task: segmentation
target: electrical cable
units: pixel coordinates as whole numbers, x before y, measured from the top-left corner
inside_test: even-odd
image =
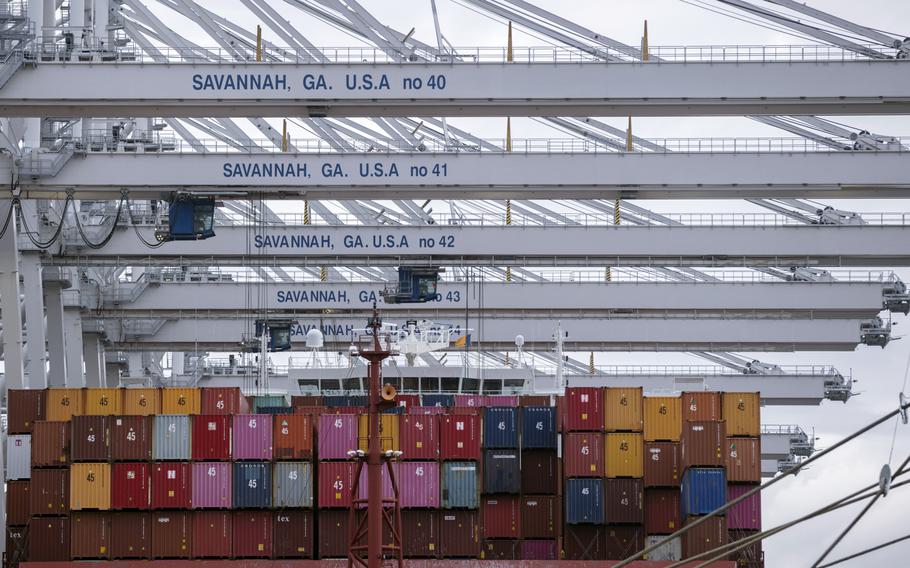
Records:
[[[151,243],[145,240],[145,239],[139,231],[138,225],[135,223],[132,212],[131,204],[128,193],[124,193],[124,197],[127,208],[128,215],[130,223],[134,229],[135,233],[138,238],[147,248],[156,249],[162,246],[168,241],[162,241],[155,243]]]
[[[10,203],[2,229],[0,229],[0,240],[4,236],[7,230],[14,211],[18,203],[19,197],[14,197],[10,199]]]
[[[126,198],[124,193],[121,197],[113,223],[108,234],[98,243],[93,243],[85,234],[78,214],[75,215],[75,220],[76,226],[81,238],[88,247],[96,250],[104,247],[112,238],[117,228],[121,215],[124,203]]]
[[[41,250],[45,250],[54,244],[61,234],[67,212],[73,199],[72,194],[68,194],[64,202],[63,210],[61,213],[59,223],[54,233],[48,241],[38,241],[32,234],[32,232],[28,226],[25,215],[23,214],[21,206],[21,201],[17,200],[17,211],[19,215],[19,219],[26,235],[33,244]]]

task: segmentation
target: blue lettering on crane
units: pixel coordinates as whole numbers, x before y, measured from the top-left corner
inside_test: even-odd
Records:
[[[348,303],[348,298],[347,291],[343,290],[278,290],[276,298],[278,303]]]
[[[285,162],[239,163],[227,162],[223,164],[223,176],[229,178],[237,177],[243,178],[310,177],[306,163]]]
[[[263,90],[288,90],[287,74],[235,73],[223,73],[221,74],[193,74],[192,79],[192,89],[198,91],[204,91],[213,90],[217,91],[238,90],[248,91]]]
[[[319,328],[325,336],[352,336],[354,333],[354,324],[324,324]],[[318,327],[312,324],[302,325],[299,324],[291,326],[291,336],[305,336],[308,331]]]
[[[303,234],[281,235],[266,235],[256,234],[254,237],[254,244],[255,248],[319,248],[330,249],[334,248],[332,244],[330,235],[313,235]]]

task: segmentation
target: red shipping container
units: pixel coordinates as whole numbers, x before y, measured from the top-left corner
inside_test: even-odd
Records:
[[[520,560],[559,560],[559,555],[557,541],[553,540],[522,540],[520,548]]]
[[[535,495],[521,497],[521,537],[527,539],[543,539],[558,538],[560,531],[560,506],[558,497],[550,495]]]
[[[683,425],[680,442],[680,459],[683,471],[689,467],[724,467],[726,443],[725,434],[725,424],[721,421],[686,421]]]
[[[249,413],[249,407],[247,399],[242,394],[240,388],[236,387],[207,387],[201,389],[201,409],[200,411],[202,415],[225,415],[244,414]]]
[[[556,494],[558,487],[558,472],[560,463],[555,450],[527,450],[521,452],[521,492],[525,494]]]
[[[31,441],[31,467],[59,467],[66,466],[70,460],[70,422],[39,421],[34,424]]]
[[[151,554],[151,517],[149,513],[143,512],[120,512],[111,514],[111,559],[149,559]]]
[[[70,546],[71,540],[70,517],[46,517],[33,519],[28,525],[28,559],[33,562],[41,561],[46,562],[68,562],[71,558],[71,551]]]
[[[680,508],[680,490],[668,488],[645,489],[645,530],[647,535],[670,535],[681,527]]]
[[[111,522],[110,513],[104,512],[96,512],[78,511],[73,513],[70,520],[71,532],[71,556],[72,560],[81,559],[110,559],[111,535]]]
[[[355,464],[351,462],[319,462],[318,471],[318,507],[323,508],[349,508],[352,503],[352,493],[354,481]]]
[[[440,558],[457,558],[461,557],[472,558],[477,558],[481,550],[479,535],[480,530],[477,511],[467,510],[448,510],[440,512]]]
[[[226,461],[231,459],[231,433],[232,417],[228,415],[197,415],[192,417],[192,434],[191,439],[193,460],[208,461]]]
[[[348,553],[349,545],[348,520],[349,510],[328,510],[324,509],[318,511],[318,533],[319,537],[318,550],[319,558],[346,558]]]
[[[189,462],[155,462],[153,467],[151,484],[152,490],[152,500],[151,505],[153,509],[189,509],[191,505],[191,468]]]
[[[193,515],[192,548],[192,558],[230,558],[232,554],[232,517],[230,511],[196,511]]]
[[[521,502],[519,496],[507,496],[502,495],[494,497],[485,497],[482,501],[483,527],[483,535],[485,539],[506,538],[519,538],[521,534]]]
[[[110,433],[109,426],[110,420],[108,416],[75,415],[71,420],[71,461],[105,462],[110,460]]]
[[[8,434],[31,434],[35,421],[45,420],[45,389],[10,389],[7,394],[8,402]]]
[[[599,433],[585,433],[573,432],[564,434],[564,442],[563,460],[565,477],[602,477],[605,462],[604,457],[604,436]]]
[[[521,395],[519,398],[519,406],[524,407],[552,407],[553,405],[550,395]]]
[[[172,559],[190,559],[192,551],[192,513],[185,511],[170,511],[166,512],[156,512],[151,515],[152,553],[152,558],[157,559],[163,558]]]
[[[516,395],[486,395],[484,398],[484,407],[519,407],[519,397]]]
[[[607,527],[587,525],[565,525],[565,531],[563,541],[563,548],[566,560],[572,560],[601,561],[606,559],[606,537],[605,532]]]
[[[278,460],[305,460],[311,458],[313,451],[313,434],[314,424],[312,416],[307,414],[283,414],[274,416],[273,421],[274,428],[273,437],[273,459]]]
[[[643,471],[645,487],[680,487],[682,472],[679,456],[679,443],[673,442],[644,442],[644,462]]]
[[[314,519],[312,510],[289,510],[279,511],[274,514],[273,527],[274,531],[273,554],[274,558],[303,559],[314,557]]]
[[[565,428],[569,431],[603,431],[605,426],[604,411],[603,389],[590,387],[577,387],[566,389],[566,399]]]
[[[410,415],[443,415],[447,414],[448,408],[444,407],[430,406],[415,406],[413,407],[409,407],[406,412]]]
[[[123,509],[148,509],[150,502],[150,472],[148,463],[115,463],[112,467],[112,481],[111,508],[116,510]]]
[[[485,540],[482,545],[481,558],[488,561],[499,560],[517,560],[520,554],[519,545],[519,541],[514,539],[507,539],[505,540]]]
[[[149,416],[119,416],[111,418],[111,460],[116,461],[146,461],[151,459],[152,451],[152,440],[151,431],[153,418]]]
[[[404,510],[402,514],[402,535],[403,553],[406,558],[436,558],[439,552],[440,540],[438,510]]]
[[[643,479],[606,479],[605,484],[605,520],[607,524],[639,524],[643,522],[644,511],[643,506]]]
[[[321,395],[296,395],[291,397],[291,407],[297,408],[300,407],[320,407],[324,406],[324,397]]]
[[[396,406],[405,408],[407,412],[407,410],[411,408],[420,406],[420,395],[410,394],[399,394],[394,398]]]
[[[481,421],[479,416],[474,414],[465,414],[461,415],[445,415],[440,417],[440,458],[444,460],[479,460],[481,455]]]
[[[13,480],[7,481],[6,496],[6,505],[7,509],[6,526],[23,526],[28,524],[31,516],[30,510],[31,506],[30,485],[30,480]]]
[[[69,490],[69,469],[33,469],[31,473],[30,488],[30,510],[32,516],[44,516],[65,515],[70,511]]]
[[[639,526],[607,526],[605,529],[605,555],[607,560],[619,560],[624,559],[643,549],[645,537],[643,527]]]
[[[695,392],[681,392],[681,401],[683,421],[717,421],[722,420],[722,396],[720,392],[702,391]]]
[[[435,415],[403,415],[400,419],[399,433],[400,441],[400,448],[402,452],[402,460],[436,460],[439,456],[439,418]]]

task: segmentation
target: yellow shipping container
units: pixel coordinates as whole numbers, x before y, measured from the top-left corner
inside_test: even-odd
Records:
[[[642,388],[621,388],[607,387],[605,391],[604,399],[605,409],[605,428],[607,432],[617,431],[642,432]]]
[[[726,436],[760,437],[760,396],[758,392],[725,392],[722,396],[722,415],[726,423]]]
[[[106,463],[77,463],[71,465],[70,476],[70,501],[72,510],[93,509],[98,510],[109,510],[111,501],[111,465]]]
[[[682,423],[681,412],[681,399],[677,397],[645,397],[643,401],[644,417],[644,441],[671,441],[676,442],[680,441]]]
[[[200,414],[201,402],[201,395],[198,388],[166,388],[161,389],[161,414],[188,414],[195,415]]]
[[[605,473],[608,478],[624,477],[637,478],[643,477],[643,435],[639,433],[607,433],[605,441]]]
[[[161,413],[161,402],[160,389],[154,388],[125,388],[123,391],[123,399],[122,403],[123,415],[155,415]]]
[[[87,415],[122,415],[122,389],[116,388],[86,388],[84,396],[84,413]]]
[[[47,390],[45,414],[47,421],[70,421],[72,416],[84,414],[84,396],[83,389],[75,388],[50,388]]]
[[[382,451],[400,451],[399,426],[399,414],[383,414],[381,417],[381,445]],[[368,415],[363,414],[359,416],[358,435],[358,444],[360,450],[367,451],[369,426]]]

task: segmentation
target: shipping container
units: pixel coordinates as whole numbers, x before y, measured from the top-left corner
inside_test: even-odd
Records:
[[[87,416],[73,416],[71,420],[71,460],[75,462],[80,461],[93,461],[97,462],[110,461],[111,457],[110,436],[110,417],[98,415]]]
[[[681,392],[681,404],[683,421],[717,421],[722,420],[722,402],[721,393],[717,392],[703,391]]]
[[[440,501],[440,475],[438,462],[399,462],[397,469],[397,481],[399,489],[400,504],[401,508],[438,508]]]
[[[122,414],[128,416],[153,416],[162,413],[161,408],[161,391],[157,388],[149,388],[141,387],[139,388],[124,388],[122,394]]]
[[[433,406],[415,406],[406,409],[406,414],[413,415],[431,415],[436,416],[448,414],[449,407]]]
[[[523,540],[520,544],[520,560],[536,560],[540,561],[549,560],[559,560],[559,550],[556,540]]]
[[[7,394],[8,400],[8,434],[31,434],[35,421],[45,420],[46,391],[42,389],[10,389]]]
[[[604,510],[604,484],[602,479],[567,479],[565,485],[565,491],[564,495],[566,511],[565,524],[604,524],[605,519]]]
[[[70,508],[74,511],[85,509],[102,510],[109,510],[111,502],[111,465],[106,463],[80,463],[71,465],[70,476]]]
[[[686,421],[683,426],[680,445],[680,460],[683,470],[689,467],[725,467],[725,448],[726,444],[724,423],[720,421]]]
[[[727,438],[726,440],[725,457],[725,464],[727,471],[727,482],[732,483],[761,483],[761,448],[760,438]]]
[[[723,469],[695,468],[688,468],[684,474],[681,486],[681,515],[684,517],[692,515],[706,515],[723,506],[726,501],[726,484],[725,473]]]
[[[191,432],[190,417],[186,415],[170,414],[164,414],[154,416],[153,459],[157,461],[172,460],[188,461],[191,457],[191,444],[190,440]]]
[[[519,399],[519,407],[526,407],[533,406],[542,407],[551,407],[555,409],[552,399],[549,395],[522,395],[518,397]]]
[[[484,406],[489,407],[493,406],[504,407],[519,407],[519,396],[515,395],[486,395],[484,398]]]
[[[356,450],[357,444],[358,427],[356,415],[350,414],[319,415],[318,440],[317,452],[319,460],[343,460],[348,459],[347,451]]]
[[[760,411],[761,401],[759,392],[724,392],[722,396],[722,417],[726,424],[726,435],[732,437],[742,436],[747,437],[759,437],[761,432],[760,421]]]
[[[482,542],[480,558],[488,561],[505,560],[509,561],[519,559],[520,551],[519,541],[515,539],[500,539],[498,540],[485,540]]]
[[[434,415],[402,415],[400,419],[400,443],[402,454],[401,458],[405,460],[434,460],[439,458],[439,418]]]
[[[151,515],[146,512],[116,512],[111,514],[111,559],[148,559],[151,555]]]
[[[476,462],[446,462],[442,464],[441,489],[441,501],[443,509],[463,508],[476,509],[479,505],[478,468]]]
[[[550,539],[560,537],[561,511],[558,497],[551,495],[526,495],[521,498],[521,537],[525,539]]]
[[[764,564],[764,557],[762,549],[762,541],[759,540],[754,542],[746,547],[731,554],[731,559],[735,561],[737,567],[750,568],[763,568]],[[758,531],[733,529],[728,529],[728,542],[731,543],[755,536]]]
[[[246,414],[250,412],[249,404],[246,397],[242,393],[240,387],[209,387],[201,389],[200,396],[200,413],[207,415],[227,415]]]
[[[11,480],[6,483],[6,526],[23,526],[28,524],[31,514],[31,503],[30,486],[31,482],[28,480],[19,480],[13,481]]]
[[[605,510],[605,523],[610,524],[640,524],[644,522],[643,494],[643,481],[639,479],[606,479],[604,488]]]
[[[277,416],[273,417],[273,459],[278,460],[287,460],[291,461],[308,460],[313,456],[313,416],[306,414],[290,414],[292,415]]]
[[[485,398],[483,395],[476,395],[456,394],[454,397],[454,407],[476,407],[480,408],[485,406],[484,402]]]
[[[326,408],[338,408],[347,409],[342,413],[356,413],[369,404],[368,397],[364,395],[340,395],[324,396],[324,403]]]
[[[335,509],[320,509],[318,513],[318,545],[317,552],[319,558],[347,558],[349,547],[348,517],[350,512],[346,509],[341,510]]]
[[[192,534],[193,530],[192,513],[188,511],[169,511],[165,512],[156,512],[151,515],[152,559],[190,559],[192,552]]]
[[[604,412],[603,389],[590,387],[567,388],[565,397],[566,405],[565,426],[568,431],[603,431],[605,423]]]
[[[504,538],[519,538],[521,534],[521,515],[522,511],[521,500],[518,496],[489,496],[482,499],[482,513],[483,537],[487,539]]]
[[[111,536],[111,520],[110,513],[81,511],[72,514],[70,519],[71,539],[71,556],[72,560],[83,559],[110,559],[112,541]]]
[[[521,471],[520,454],[518,450],[484,450],[484,462],[483,475],[484,479],[483,494],[519,494],[521,490]]]
[[[153,418],[146,416],[118,416],[110,419],[111,456],[112,461],[147,461],[152,459],[152,434]]]
[[[576,432],[564,433],[563,462],[565,477],[603,477],[604,473],[605,459],[604,449],[605,437],[601,433]]]
[[[30,511],[33,516],[44,516],[65,515],[70,511],[69,488],[69,477],[70,473],[68,469],[34,469],[30,484]]]
[[[273,556],[277,559],[305,559],[314,557],[314,542],[315,524],[312,510],[287,510],[275,512],[273,516],[273,529],[274,533],[273,546]]]
[[[233,416],[232,443],[232,454],[234,460],[255,460],[259,461],[272,459],[272,438],[273,428],[271,415],[259,414],[245,414]]]
[[[112,481],[111,486],[111,508],[115,510],[130,509],[150,509],[150,468],[148,463],[135,462],[133,463],[114,463],[111,468]]]
[[[570,525],[566,524],[563,540],[563,550],[565,554],[565,560],[601,561],[606,559],[605,551],[606,539],[605,531],[606,527],[590,525]]]
[[[385,413],[380,416],[380,433],[381,451],[400,451],[399,423],[400,416],[396,414],[389,414]],[[365,414],[361,414],[358,418],[358,448],[363,451],[368,451],[369,431],[369,415]]]
[[[420,395],[416,394],[397,394],[394,400],[396,406],[403,408],[406,410],[415,407],[420,406]]]
[[[480,531],[478,515],[477,511],[456,510],[447,510],[439,512],[440,558],[477,558],[481,550],[479,535]]]
[[[253,414],[258,413],[258,409],[262,407],[289,407],[289,398],[285,395],[256,395],[251,398],[251,407],[250,409]]]
[[[473,415],[446,415],[440,417],[440,457],[444,460],[481,460],[481,421],[479,416]]]
[[[521,491],[525,494],[556,494],[558,489],[558,480],[560,460],[558,460],[556,451],[546,450],[521,451]]]
[[[70,460],[69,454],[70,444],[70,422],[37,421],[34,426],[32,437],[31,465],[35,467],[58,467],[67,465]]]
[[[352,493],[354,482],[355,464],[351,462],[319,462],[318,469],[318,507],[323,508],[349,508],[352,503]]]
[[[84,394],[84,414],[102,416],[119,415],[123,414],[122,409],[122,390],[118,388],[86,388]]]
[[[438,407],[455,407],[455,400],[454,395],[448,394],[422,394],[421,399],[421,406]]]
[[[610,478],[621,477],[630,477],[639,478],[643,477],[643,437],[641,433],[608,433],[605,437],[605,475]]]
[[[234,511],[233,516],[232,546],[234,558],[270,558],[272,554],[272,532],[273,512],[264,510],[252,510],[248,511]]]
[[[152,467],[151,486],[151,508],[156,509],[190,509],[192,502],[192,479],[191,464],[187,462],[155,462]]]
[[[71,558],[70,542],[71,543],[70,517],[45,517],[33,519],[29,524],[27,536],[28,546],[28,559],[33,562],[68,562]]]
[[[645,442],[643,446],[644,450],[643,463],[643,474],[645,487],[673,487],[678,488],[681,481],[681,469],[679,457],[679,442]]]
[[[682,547],[680,537],[676,537],[658,547],[646,555],[645,558],[650,561],[678,561],[682,559]],[[667,535],[647,535],[645,541],[645,547],[648,548],[664,540]]]
[[[640,387],[606,387],[603,395],[605,407],[604,413],[605,423],[605,430],[609,432],[641,432],[643,427],[642,400],[644,390]]]
[[[323,395],[296,395],[291,397],[291,407],[321,407],[325,406],[325,401]]]
[[[683,558],[688,558],[714,549],[727,543],[727,536],[726,517],[713,516],[698,525],[691,528],[681,535]],[[685,525],[699,519],[699,517],[690,517],[685,520]]]
[[[271,464],[267,462],[234,462],[233,467],[233,507],[237,509],[245,508],[256,509],[265,509],[271,507],[272,499],[271,492],[272,486],[271,471]]]
[[[311,508],[313,504],[313,475],[312,464],[308,462],[278,462],[273,464],[273,476],[272,505],[276,508]]]
[[[662,397],[643,397],[643,428],[645,441],[668,441],[679,442],[682,424],[681,407],[681,397],[676,397],[666,396]]]
[[[32,436],[28,434],[20,434],[18,435],[9,435],[7,439],[7,451],[6,478],[9,480],[29,479],[31,471],[31,442]]]
[[[6,536],[6,546],[5,550],[6,558],[6,565],[12,568],[16,567],[18,562],[26,560],[28,555],[27,530],[25,527],[7,527]]]
[[[605,555],[608,560],[615,559],[624,559],[643,549],[645,536],[643,527],[639,525],[628,525],[626,526],[607,526],[605,532]]]
[[[644,518],[645,532],[650,535],[662,535],[671,534],[681,528],[680,505],[680,490],[675,488],[654,488],[645,490],[644,495],[645,513]]]
[[[46,399],[45,417],[47,421],[62,422],[68,422],[73,415],[80,415],[84,414],[84,405],[83,390],[78,388],[49,388],[46,392]]]
[[[231,459],[231,451],[232,439],[231,435],[232,417],[225,415],[198,415],[192,417],[191,453],[193,460],[212,461],[225,461]]]
[[[232,513],[228,511],[195,511],[192,517],[192,555],[194,559],[213,558],[232,558],[232,547],[233,534],[232,529]]]
[[[521,407],[522,439],[521,437],[521,449],[555,449],[557,445],[556,408],[552,407]]]
[[[439,512],[434,510],[415,510],[402,510],[402,545],[405,558],[436,558],[440,552]]]
[[[163,414],[186,415],[191,415],[200,414],[201,407],[200,392],[200,388],[184,388],[166,387],[161,390],[161,411]]]
[[[232,508],[233,484],[233,464],[225,462],[196,462],[191,465],[192,477],[191,485],[192,505],[194,509],[228,509]]]
[[[761,530],[761,493],[757,492],[742,501],[730,507],[726,512],[728,530],[752,530],[757,531]],[[755,486],[731,484],[727,486],[727,503],[739,498],[755,488]]]

